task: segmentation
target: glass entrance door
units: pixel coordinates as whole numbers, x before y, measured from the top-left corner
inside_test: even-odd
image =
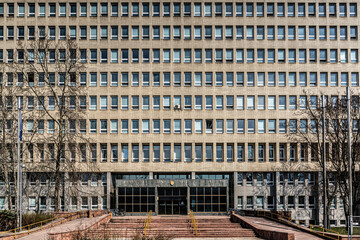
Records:
[[[186,195],[186,188],[158,188],[158,193],[159,201],[158,199],[159,212],[158,214],[172,215],[187,214]]]

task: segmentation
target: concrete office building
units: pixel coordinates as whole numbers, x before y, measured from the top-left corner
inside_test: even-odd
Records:
[[[355,88],[359,88],[358,63],[358,1],[317,1],[313,0],[293,1],[220,1],[216,0],[182,1],[119,1],[109,0],[85,1],[65,0],[59,1],[18,0],[0,2],[0,20],[1,62],[9,61],[19,39],[30,39],[45,36],[60,41],[68,36],[77,40],[81,62],[86,62],[86,71],[79,74],[78,84],[88,86],[86,101],[78,101],[87,111],[86,123],[76,129],[87,133],[97,144],[88,149],[89,160],[97,163],[98,171],[86,174],[80,184],[86,190],[77,196],[66,196],[62,202],[65,210],[96,209],[123,209],[129,214],[144,214],[152,209],[156,214],[185,214],[190,210],[199,213],[213,213],[226,212],[229,208],[293,210],[293,218],[319,224],[322,220],[321,196],[317,195],[321,174],[311,161],[311,154],[306,144],[288,142],[289,126],[293,126],[302,118],[294,113],[308,104],[315,104],[322,91],[328,96],[343,95],[348,82]],[[24,173],[27,198],[23,204],[27,210],[52,210],[53,199],[40,189],[51,182],[31,178],[31,173]],[[332,206],[331,225],[345,224],[342,201],[338,197]],[[298,162],[309,171],[283,168],[284,162]],[[0,193],[0,208],[8,208],[7,198]],[[304,89],[315,94],[311,97],[305,96]],[[83,161],[78,154],[75,161]]]

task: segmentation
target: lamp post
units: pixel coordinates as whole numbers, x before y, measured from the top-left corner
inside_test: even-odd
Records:
[[[328,229],[327,222],[328,224],[327,211],[327,177],[326,168],[325,145],[325,97],[326,96],[322,95],[322,151],[323,171],[323,199],[324,203],[323,212],[324,218],[323,216],[324,222],[324,228]]]
[[[352,163],[351,144],[351,127],[350,108],[351,110],[350,88],[351,87],[347,86],[347,119],[348,139],[348,151],[349,171],[349,231],[350,237],[352,240],[353,230],[353,212],[352,214],[353,208],[353,198],[352,179]]]
[[[21,232],[22,222],[22,186],[21,188],[22,182],[22,177],[20,159],[20,141],[21,127],[22,123],[20,121],[21,117],[20,108],[20,102],[18,99],[18,116],[17,141],[17,206],[18,222],[18,226]]]
[[[24,165],[20,163],[20,143],[22,140],[22,125],[21,106],[21,102],[19,97],[18,99],[18,117],[17,136],[17,205],[18,225],[20,232],[22,229],[22,169]]]

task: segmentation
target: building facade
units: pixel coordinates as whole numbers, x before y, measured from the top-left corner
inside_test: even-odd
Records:
[[[309,105],[316,105],[322,92],[330,98],[345,95],[345,88],[349,83],[356,92],[359,86],[358,59],[358,1],[317,1],[311,0],[295,1],[220,1],[216,0],[182,1],[115,1],[111,0],[85,1],[17,1],[0,2],[0,61],[7,63],[18,56],[13,56],[19,39],[29,40],[44,37],[59,41],[69,37],[78,43],[80,61],[86,64],[86,71],[79,73],[78,84],[87,88],[86,96],[75,101],[86,110],[86,122],[76,123],[76,130],[90,136],[94,143],[86,149],[89,157],[83,160],[81,154],[76,155],[76,162],[89,161],[97,163],[97,171],[84,173],[78,184],[84,189],[76,195],[66,194],[69,183],[65,183],[62,205],[65,210],[94,209],[123,209],[129,214],[143,214],[151,210],[158,214],[185,214],[190,210],[199,213],[220,213],[232,208],[243,209],[264,209],[291,210],[295,219],[318,224],[322,221],[321,195],[319,195],[321,176],[307,144],[290,142],[288,135],[297,129],[303,118],[295,113]],[[27,210],[52,210],[54,200],[44,189],[52,182],[32,176],[36,173],[25,171],[24,180],[26,199],[23,204]],[[338,198],[331,207],[331,225],[345,225],[342,200]],[[0,208],[7,208],[8,200],[0,191]],[[33,161],[39,161],[36,149]],[[50,127],[45,121],[44,128],[47,132]],[[24,98],[24,111],[29,104]]]

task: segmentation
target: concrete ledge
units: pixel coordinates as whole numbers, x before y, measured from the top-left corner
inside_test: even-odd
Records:
[[[256,234],[258,236],[265,239],[272,240],[295,240],[295,235],[292,233],[288,233],[270,230],[264,229],[260,226],[256,224],[251,223],[245,219],[245,218],[235,214],[231,214],[230,219],[231,217],[231,221],[239,223],[242,227],[252,229]]]
[[[55,233],[50,233],[48,234],[49,238],[49,240],[69,240],[74,239],[74,236],[79,237],[83,237],[89,229],[94,229],[98,228],[101,224],[109,222],[109,221],[111,218],[111,214],[107,214],[107,215],[98,221],[91,225],[83,229],[79,230],[63,232]]]

